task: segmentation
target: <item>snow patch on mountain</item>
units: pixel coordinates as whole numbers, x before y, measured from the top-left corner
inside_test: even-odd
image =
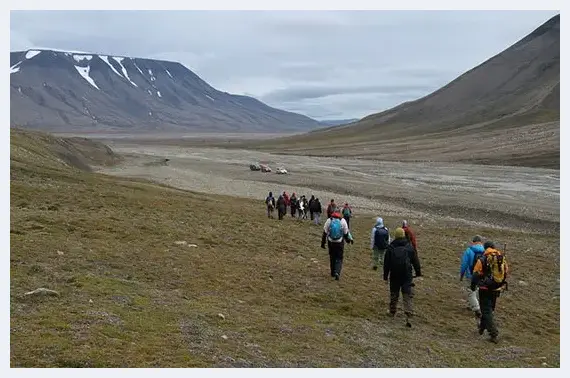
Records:
[[[12,74],[18,72],[19,72],[20,68],[19,66],[22,62],[21,61],[17,63],[11,67],[10,68],[10,74]]]
[[[167,73],[169,77],[173,79],[173,77],[170,72],[166,69],[166,73]]]
[[[142,70],[135,64],[137,63],[134,63],[135,68],[138,70],[140,74],[144,77]]]
[[[132,85],[136,87],[138,87],[138,85],[132,81],[128,75],[127,71],[123,65],[122,62],[124,59],[123,57],[113,57],[121,67],[123,73],[125,78],[127,78]]]
[[[83,61],[83,60],[87,60],[89,61],[94,57],[91,55],[73,55],[74,60],[79,63]]]
[[[115,68],[110,62],[108,56],[102,55],[98,56],[115,72],[118,76],[123,77]]]
[[[26,59],[31,59],[41,53],[41,51],[35,50],[28,50],[25,56]]]
[[[89,76],[90,67],[88,66],[86,67],[74,66],[78,72],[86,81],[97,89],[100,90],[100,89],[96,84],[93,79]]]
[[[158,98],[159,96],[161,99],[162,96],[160,92],[161,91],[157,91]]]

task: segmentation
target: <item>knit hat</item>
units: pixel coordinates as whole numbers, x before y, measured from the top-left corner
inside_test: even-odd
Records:
[[[407,220],[403,220],[402,225],[402,227],[407,227],[408,225],[408,224]]]
[[[402,227],[397,227],[395,231],[395,239],[401,239],[405,238],[405,232]]]
[[[478,235],[477,235],[473,237],[472,242],[474,243],[478,243],[482,242],[482,237]]]

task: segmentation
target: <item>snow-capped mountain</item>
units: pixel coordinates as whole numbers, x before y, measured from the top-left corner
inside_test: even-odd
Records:
[[[273,108],[251,97],[230,94],[216,90],[183,65],[176,62],[55,50],[29,50],[10,53],[11,93],[11,124],[15,126],[35,128],[51,131],[151,131],[264,132],[294,132],[313,129],[321,126],[317,121],[305,116]]]

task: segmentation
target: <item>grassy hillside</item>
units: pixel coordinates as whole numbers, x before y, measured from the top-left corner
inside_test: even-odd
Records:
[[[282,222],[265,218],[262,201],[251,201],[182,191],[140,181],[108,177],[82,170],[60,158],[61,140],[11,130],[10,362],[12,367],[245,367],[253,366],[354,367],[439,367],[560,366],[559,237],[480,229],[443,228],[415,224],[425,278],[417,283],[416,307],[418,314],[412,329],[405,328],[402,316],[392,319],[386,316],[388,288],[369,264],[368,233],[373,217],[361,214],[354,221],[355,244],[347,248],[344,273],[339,282],[329,279],[327,253],[319,248],[321,228],[288,218]],[[513,270],[509,292],[499,299],[497,313],[501,342],[497,346],[476,333],[476,322],[467,309],[458,276],[459,257],[465,242],[476,232],[508,244],[508,254]],[[32,297],[22,294],[40,287],[56,290],[60,296]],[[66,161],[86,157],[83,146],[70,142],[77,154]],[[90,157],[90,164],[109,163],[106,154]],[[398,219],[386,219],[391,227]],[[184,241],[198,246],[181,245]]]

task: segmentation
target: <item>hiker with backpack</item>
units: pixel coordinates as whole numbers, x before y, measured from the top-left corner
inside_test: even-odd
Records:
[[[330,261],[330,266],[331,276],[338,280],[340,279],[344,254],[344,246],[345,242],[352,244],[355,243],[350,232],[347,224],[339,212],[334,212],[328,220],[325,223],[321,241],[321,248],[325,249],[325,244],[327,242]]]
[[[337,208],[333,198],[331,200],[328,206],[327,207],[327,218],[329,219],[331,218],[333,213],[337,211]]]
[[[462,281],[465,276],[469,281],[469,286],[471,286],[470,282],[472,278],[472,273],[476,263],[483,254],[485,250],[483,245],[481,236],[477,235],[472,238],[471,243],[464,252],[462,256],[460,271],[460,281]],[[478,289],[476,286],[474,290],[469,290],[468,297],[468,301],[470,309],[479,318],[481,317],[481,313],[478,298]]]
[[[503,252],[497,249],[495,243],[491,241],[484,242],[484,250],[483,254],[477,261],[473,270],[471,284],[471,290],[479,289],[479,301],[481,313],[481,317],[479,325],[479,334],[482,335],[486,329],[490,336],[490,341],[494,343],[498,343],[498,331],[494,319],[494,312],[496,305],[496,300],[500,295],[501,291],[506,289],[508,285],[506,281],[509,270],[507,262]]]
[[[378,217],[374,226],[372,229],[371,238],[372,260],[373,264],[373,270],[378,270],[379,265],[383,264],[385,253],[387,248],[390,243],[390,238],[389,229],[384,225],[383,218]]]
[[[421,276],[421,269],[419,259],[416,251],[405,235],[405,231],[401,228],[397,228],[394,235],[395,239],[388,246],[384,259],[384,272],[383,277],[386,282],[389,278],[390,296],[389,313],[393,318],[397,311],[397,307],[400,291],[402,294],[404,311],[406,318],[406,326],[411,327],[410,319],[413,315],[413,282],[412,267],[415,272],[417,278]]]
[[[349,203],[345,203],[343,208],[342,211],[343,218],[345,219],[350,230],[350,221],[352,214],[352,210],[348,204]]]
[[[278,213],[278,219],[282,221],[286,213],[287,208],[285,199],[283,195],[280,195],[277,201],[276,205]]]
[[[417,253],[417,243],[415,234],[409,226],[408,222],[407,220],[403,220],[402,224],[402,228],[404,229],[407,239],[409,240],[416,251]]]
[[[273,196],[272,192],[269,192],[269,193],[265,201],[267,208],[267,214],[268,218],[274,218],[273,213],[274,213],[275,205],[276,207],[275,199]]]

